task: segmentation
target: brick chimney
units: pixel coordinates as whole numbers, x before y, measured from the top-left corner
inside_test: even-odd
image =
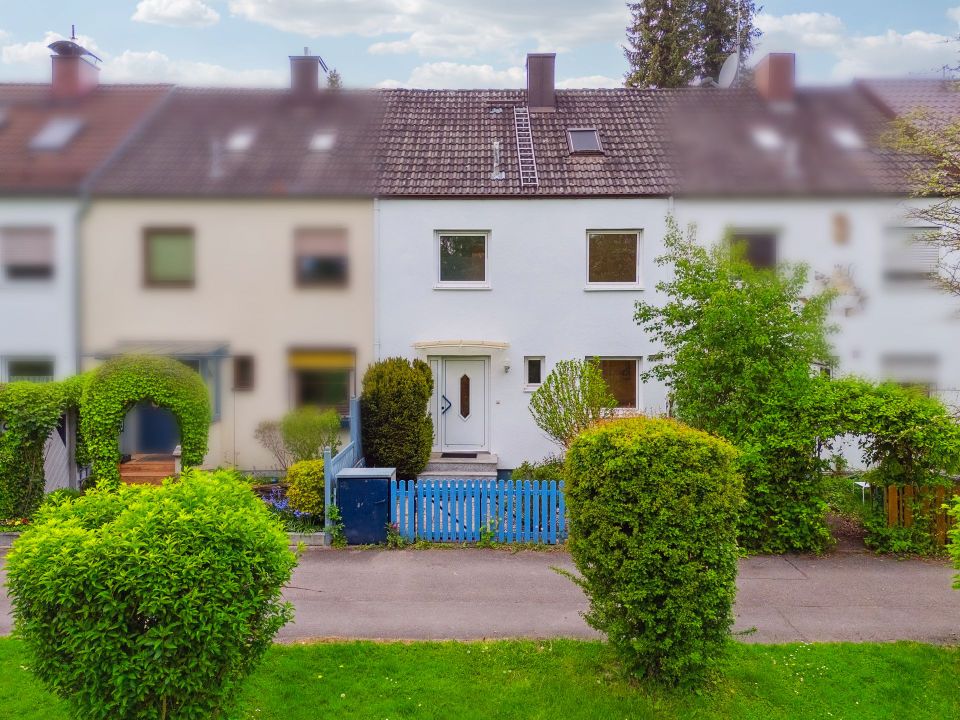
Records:
[[[527,104],[530,111],[551,112],[556,110],[555,83],[555,53],[529,53],[526,61],[527,83]]]
[[[58,98],[75,98],[83,96],[98,86],[100,68],[95,63],[100,59],[75,41],[75,37],[69,40],[58,40],[48,46],[54,53],[52,57],[52,79],[51,84],[52,94]]]
[[[793,100],[795,88],[795,53],[770,53],[760,60],[754,70],[754,83],[761,96],[772,102],[789,102]]]
[[[308,97],[313,95],[318,91],[319,83],[319,72],[323,62],[319,56],[310,55],[309,48],[305,47],[303,56],[290,56],[291,76],[291,90],[296,96]]]

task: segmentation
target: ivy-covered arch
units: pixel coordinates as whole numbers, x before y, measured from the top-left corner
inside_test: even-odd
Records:
[[[176,419],[180,432],[183,467],[200,465],[206,455],[211,412],[208,390],[199,374],[177,360],[159,356],[126,355],[111,359],[91,372],[82,395],[80,429],[90,461],[92,474],[99,487],[117,487],[121,481],[118,466],[120,459],[119,438],[127,412],[138,402],[148,400],[171,411]]]
[[[44,462],[45,443],[64,413],[78,408],[86,376],[80,375],[56,383],[17,382],[0,385],[0,520],[29,517],[41,503],[45,487]]]

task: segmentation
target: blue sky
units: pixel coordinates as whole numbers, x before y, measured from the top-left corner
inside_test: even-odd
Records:
[[[626,67],[621,50],[628,13],[623,0],[379,0],[0,0],[0,80],[43,80],[50,74],[46,44],[76,23],[79,38],[104,58],[102,80],[118,82],[166,81],[197,85],[279,85],[287,82],[288,57],[308,46],[340,70],[347,84],[357,86],[476,87],[520,87],[523,83],[523,57],[527,51],[558,51],[557,76],[562,87],[618,85]],[[764,32],[755,58],[770,50],[796,51],[801,83],[834,83],[865,76],[932,75],[945,64],[960,62],[960,0],[758,0],[765,8],[756,23]]]

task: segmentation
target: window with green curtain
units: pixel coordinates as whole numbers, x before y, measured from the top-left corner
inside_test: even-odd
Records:
[[[189,230],[153,230],[146,233],[146,282],[151,285],[173,285],[178,286],[193,285],[195,277],[194,239],[193,232]]]

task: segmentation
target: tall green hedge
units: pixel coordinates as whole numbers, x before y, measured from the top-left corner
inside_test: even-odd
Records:
[[[179,425],[183,467],[200,466],[207,451],[211,409],[208,391],[200,375],[179,361],[167,357],[130,355],[114,358],[93,370],[83,392],[80,427],[92,467],[92,473],[98,486],[117,487],[120,482],[118,464],[120,459],[119,438],[126,414],[137,402],[149,400],[170,410],[176,418]]]
[[[691,685],[703,679],[723,654],[733,619],[732,608],[737,570],[737,520],[742,501],[742,481],[736,469],[737,451],[725,441],[672,420],[636,418],[602,422],[581,434],[571,445],[566,458],[568,507],[570,518],[570,549],[591,606],[586,621],[605,634],[629,672],[670,684]]]
[[[428,408],[433,389],[433,378],[429,365],[421,360],[412,361],[399,357],[382,360],[370,366],[363,378],[361,399],[361,418],[362,446],[369,466],[395,467],[400,478],[413,478],[423,470],[429,460],[433,441],[433,427]]]
[[[33,657],[29,668],[53,692],[68,701],[75,717],[94,720],[191,719],[225,718],[243,680],[256,665],[279,628],[292,617],[292,608],[280,596],[296,562],[285,533],[247,484],[227,472],[186,471],[178,482],[167,481],[161,486],[121,486],[118,490],[96,489],[76,499],[66,497],[42,507],[33,525],[19,537],[7,559],[8,585],[14,609],[15,629]]]

